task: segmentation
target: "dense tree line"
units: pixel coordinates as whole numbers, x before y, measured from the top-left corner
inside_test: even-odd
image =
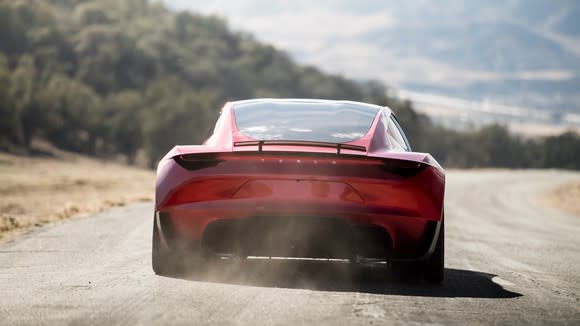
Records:
[[[203,139],[214,120],[218,110],[225,101],[258,97],[295,97],[349,99],[388,105],[396,111],[416,150],[431,151],[442,163],[454,166],[494,166],[579,168],[580,139],[575,133],[538,140],[523,140],[510,135],[502,126],[493,126],[469,133],[459,133],[434,126],[426,117],[416,113],[410,103],[387,97],[384,86],[376,82],[359,83],[334,75],[325,74],[314,67],[297,65],[285,53],[257,41],[249,34],[232,32],[224,21],[217,17],[167,11],[162,5],[144,0],[0,0],[0,148],[7,150],[29,150],[33,138],[43,138],[63,149],[104,157],[122,154],[132,164],[138,152],[143,151],[150,167],[174,144],[197,143]]]

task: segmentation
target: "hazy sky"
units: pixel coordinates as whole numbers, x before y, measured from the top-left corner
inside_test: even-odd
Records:
[[[551,33],[552,26],[568,14],[577,11],[579,2],[564,0],[556,2],[540,0],[492,0],[482,1],[444,0],[440,1],[326,0],[262,1],[254,0],[218,1],[198,0],[161,0],[171,8],[218,15],[224,17],[233,29],[250,32],[259,39],[289,52],[298,62],[316,65],[330,72],[343,74],[348,77],[364,79],[375,78],[395,87],[419,80],[430,84],[454,87],[473,82],[510,79],[566,80],[574,77],[574,71],[559,64],[560,48],[580,56],[580,42]],[[523,65],[517,57],[536,49],[537,44],[548,48],[545,57],[552,56],[555,62]],[[480,34],[481,40],[471,40],[471,34],[463,32],[467,26],[483,26],[493,32]],[[479,52],[487,52],[487,66],[477,64]],[[545,43],[526,44],[528,39],[536,43],[535,35],[548,39]],[[472,59],[463,66],[452,57]],[[407,38],[401,28],[412,31]],[[525,29],[523,37],[517,28]],[[493,48],[490,42],[498,41]],[[434,32],[438,28],[444,32]],[[502,35],[505,29],[508,34]]]
[[[192,10],[208,14],[216,14],[225,18],[233,29],[251,32],[259,39],[289,52],[298,61],[319,66],[329,71],[341,73],[356,78],[368,78],[373,76],[377,63],[384,61],[386,57],[380,49],[364,41],[357,41],[360,37],[374,31],[385,30],[392,26],[396,21],[382,1],[363,1],[352,11],[352,1],[258,1],[252,0],[220,1],[163,0],[171,9]]]

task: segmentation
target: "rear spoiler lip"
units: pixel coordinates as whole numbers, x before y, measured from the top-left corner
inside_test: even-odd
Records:
[[[367,148],[363,146],[349,144],[328,142],[310,141],[282,140],[253,140],[251,141],[239,141],[234,143],[234,147],[249,146],[258,146],[258,152],[263,152],[264,145],[292,146],[319,147],[332,148],[336,148],[336,154],[341,154],[342,149],[357,151],[362,152],[367,152]]]
[[[320,153],[312,151],[281,151],[277,150],[273,151],[246,151],[238,152],[232,151],[232,148],[219,148],[201,145],[177,146],[167,153],[164,159],[173,159],[180,156],[199,155],[218,155],[222,154],[245,155],[260,154],[283,155],[310,155],[333,156],[337,155],[338,147],[336,143],[322,143],[322,147],[331,148],[337,148],[337,152],[333,153],[329,152],[325,153]],[[370,159],[368,160],[376,159],[399,160],[426,164],[437,169],[443,169],[429,153],[393,151],[375,152],[362,152],[362,146],[347,144],[341,144],[340,149],[352,150],[353,145],[358,148],[353,151],[361,150],[361,154],[339,152],[338,155],[347,158]],[[259,146],[258,141],[245,141],[243,142],[237,142],[237,146]],[[318,142],[311,146],[314,147],[320,147]],[[300,144],[294,143],[298,146],[305,146],[301,141]]]
[[[414,176],[429,167],[434,167],[428,162],[424,160],[405,159],[385,156],[381,157],[351,154],[340,154],[328,152],[324,153],[316,152],[297,152],[275,151],[259,151],[249,151],[222,153],[210,153],[212,152],[198,153],[180,154],[172,157],[178,165],[187,170],[198,170],[218,166],[219,164],[230,160],[229,156],[240,158],[249,157],[254,158],[260,158],[263,163],[265,157],[272,156],[282,155],[284,157],[298,157],[297,162],[299,163],[301,158],[312,157],[316,163],[316,158],[324,158],[332,160],[332,164],[336,164],[340,160],[350,161],[349,164],[368,164],[366,163],[375,164],[380,163],[383,169],[388,172],[393,173],[402,177],[409,177]],[[365,169],[362,165],[360,169]],[[291,158],[288,162],[292,162]],[[281,164],[283,160],[279,160]],[[278,159],[273,160],[278,162]]]

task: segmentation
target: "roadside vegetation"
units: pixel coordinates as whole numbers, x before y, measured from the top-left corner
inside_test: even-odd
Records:
[[[538,139],[523,139],[510,134],[505,127],[496,125],[468,132],[452,131],[433,125],[428,118],[415,112],[411,104],[387,96],[385,86],[375,82],[356,82],[337,75],[328,74],[310,66],[297,65],[283,52],[244,33],[231,31],[221,18],[187,13],[173,13],[157,3],[144,0],[0,0],[0,138],[0,149],[6,152],[31,153],[35,139],[42,139],[61,149],[103,158],[123,157],[128,164],[135,164],[141,156],[143,164],[152,168],[161,156],[175,144],[200,143],[215,120],[218,110],[225,101],[258,97],[298,97],[344,99],[363,101],[389,106],[395,110],[416,150],[430,152],[446,167],[470,167],[553,168],[580,169],[580,136],[574,133]]]
[[[116,163],[101,161],[84,156],[55,150],[50,146],[34,144],[36,148],[43,148],[44,156],[31,157],[0,153],[0,221],[0,239],[12,232],[75,216],[92,214],[113,206],[120,206],[139,201],[149,201],[153,199],[154,173],[149,170]]]
[[[540,196],[540,202],[550,207],[562,210],[571,214],[574,214],[580,217],[580,183],[568,183],[566,184],[560,185],[554,189]]]

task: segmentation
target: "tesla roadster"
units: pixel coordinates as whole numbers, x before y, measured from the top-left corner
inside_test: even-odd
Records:
[[[444,279],[444,219],[443,208],[445,181],[444,171],[431,155],[413,151],[395,116],[389,108],[359,102],[300,99],[254,99],[226,103],[208,139],[201,145],[179,145],[170,150],[160,162],[157,171],[152,252],[153,271],[163,275],[176,272],[188,261],[200,267],[211,259],[234,257],[242,259],[272,258],[313,259],[339,259],[355,265],[371,262],[380,262],[407,271],[412,270],[429,282],[438,283]]]

